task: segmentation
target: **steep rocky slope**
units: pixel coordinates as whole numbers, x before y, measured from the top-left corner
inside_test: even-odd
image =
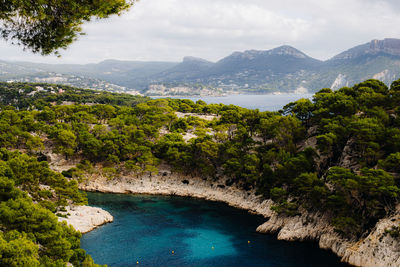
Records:
[[[100,174],[88,176],[86,181],[79,186],[82,190],[110,193],[122,193],[129,194],[133,193],[165,195],[174,195],[207,199],[207,200],[224,202],[234,207],[247,210],[250,212],[264,216],[267,221],[258,227],[256,231],[269,234],[277,234],[278,240],[295,241],[313,241],[318,242],[320,248],[330,250],[340,257],[342,261],[355,266],[374,267],[388,266],[393,267],[400,265],[400,243],[385,231],[400,224],[400,205],[398,205],[394,214],[380,220],[368,235],[358,240],[347,240],[342,238],[334,230],[325,214],[319,213],[311,213],[302,209],[301,214],[293,217],[282,216],[270,211],[275,202],[266,200],[256,195],[254,191],[248,192],[235,186],[225,186],[226,180],[213,181],[171,172],[167,166],[163,166],[158,175],[126,176],[119,177],[118,180],[111,181]]]

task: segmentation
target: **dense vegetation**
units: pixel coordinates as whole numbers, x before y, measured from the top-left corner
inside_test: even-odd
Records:
[[[2,26],[0,29],[0,36],[5,39],[12,41],[12,44],[22,45],[24,49],[29,49],[35,53],[39,53],[46,55],[53,53],[57,53],[60,48],[64,49],[74,41],[82,32],[81,25],[95,17],[99,19],[108,17],[114,14],[119,14],[130,7],[136,1],[134,0],[85,1],[45,0],[39,1],[17,0],[0,1],[0,19]]]
[[[76,103],[108,103],[124,106],[131,106],[147,100],[146,98],[88,90],[76,89],[64,86],[39,84],[30,85],[24,84],[9,84],[1,83],[0,88],[0,104],[1,110],[0,129],[0,200],[0,266],[64,266],[68,261],[76,266],[94,266],[92,259],[80,247],[80,233],[65,224],[59,223],[56,215],[60,211],[65,211],[64,207],[72,203],[76,205],[87,203],[86,196],[78,191],[78,184],[76,180],[67,180],[64,176],[49,169],[48,163],[44,155],[39,153],[44,148],[41,130],[45,130],[45,125],[36,120],[37,112],[27,110],[40,109],[45,111],[57,103],[61,104],[65,101]],[[67,132],[61,132],[57,135],[59,140],[66,142],[69,136]],[[20,149],[32,155],[30,156],[11,150]],[[59,149],[66,153],[67,147]]]
[[[399,199],[400,145],[400,81],[394,82],[390,88],[377,80],[369,80],[350,88],[346,87],[336,91],[323,89],[316,93],[312,101],[304,99],[288,104],[279,112],[261,112],[230,105],[208,105],[202,101],[162,99],[148,100],[143,98],[105,93],[97,94],[70,88],[53,93],[50,85],[0,84],[2,108],[0,114],[0,156],[1,198],[0,212],[2,231],[0,238],[0,252],[5,263],[22,247],[26,253],[20,261],[32,258],[43,264],[53,261],[78,263],[91,260],[79,249],[79,236],[71,229],[56,222],[54,214],[69,202],[82,203],[86,200],[77,190],[77,183],[87,172],[100,171],[111,180],[123,175],[140,175],[144,173],[155,173],[160,163],[168,163],[176,171],[215,180],[227,176],[226,187],[234,183],[246,190],[255,189],[260,194],[275,201],[274,211],[286,216],[296,215],[302,210],[321,211],[329,215],[336,230],[346,238],[356,238],[366,233],[382,217],[391,213]],[[51,151],[61,154],[67,159],[80,159],[81,163],[61,175],[48,170],[47,155]],[[37,226],[43,222],[40,213],[48,214],[47,227],[52,227],[54,234],[43,237]],[[196,115],[183,116],[179,113],[215,114],[214,120],[208,121]],[[33,214],[16,223],[13,214]],[[189,131],[197,137],[189,140],[184,138]],[[30,155],[6,151],[18,149]],[[74,101],[69,105],[57,105],[63,101]],[[39,87],[48,89],[32,94]],[[53,246],[54,239],[63,244]]]
[[[30,110],[31,109],[43,109],[45,106],[75,104],[106,104],[122,106],[134,106],[139,103],[149,100],[149,98],[124,94],[113,93],[104,91],[98,91],[86,89],[79,89],[63,85],[55,85],[38,83],[34,84],[20,83],[8,83],[0,82],[0,107],[4,108],[10,105],[18,109]]]
[[[19,152],[11,152],[3,148],[0,151],[0,220],[1,224],[0,241],[0,266],[64,266],[66,262],[70,262],[77,266],[86,262],[91,262],[91,258],[79,247],[81,234],[64,223],[59,223],[55,213],[69,203],[86,204],[86,197],[78,191],[77,182],[73,180],[69,181],[60,174],[49,169],[46,161],[39,162],[36,158],[28,156]]]

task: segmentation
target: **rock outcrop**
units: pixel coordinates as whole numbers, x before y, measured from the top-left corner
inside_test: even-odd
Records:
[[[325,215],[318,213],[309,213],[303,210],[300,216],[290,217],[284,217],[274,214],[268,221],[257,228],[257,231],[264,233],[277,233],[278,240],[295,241],[313,240],[319,242],[320,249],[328,249],[332,251],[340,257],[342,261],[355,266],[374,267],[391,267],[400,266],[400,244],[399,240],[392,237],[386,231],[394,226],[398,226],[400,222],[400,205],[396,208],[396,212],[392,217],[381,219],[367,237],[361,239],[357,241],[351,241],[343,239],[337,234],[329,223]]]
[[[95,174],[86,181],[80,184],[80,189],[87,191],[110,193],[118,193],[127,194],[131,193],[161,195],[173,195],[200,198],[212,201],[217,201],[224,202],[234,207],[251,211],[251,212],[262,215],[269,218],[273,213],[270,209],[273,202],[270,200],[265,200],[260,196],[256,196],[254,191],[245,191],[235,186],[226,186],[226,180],[213,181],[207,180],[197,177],[187,176],[177,173],[173,173],[168,169],[164,169],[156,175],[142,175],[134,177],[130,176],[123,176],[111,181],[105,177]]]
[[[354,149],[355,144],[355,140],[352,138],[350,138],[343,149],[342,154],[339,160],[338,166],[341,167],[353,170],[353,171],[357,171],[361,169],[361,167],[358,161],[358,160],[361,156],[360,155],[357,151],[357,149]]]
[[[68,224],[73,226],[76,230],[82,233],[87,233],[104,224],[109,223],[113,221],[113,216],[108,212],[100,208],[87,206],[69,206],[65,209],[68,211],[61,213],[67,216],[67,218],[59,217],[59,221],[64,221]]]
[[[330,88],[333,90],[337,90],[343,87],[348,86],[349,86],[349,82],[347,80],[347,76],[343,74],[339,73],[335,80],[332,84]]]

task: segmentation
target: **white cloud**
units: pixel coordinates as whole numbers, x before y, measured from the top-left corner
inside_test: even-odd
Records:
[[[268,1],[262,0],[141,0],[128,13],[105,20],[91,22],[83,27],[87,35],[82,37],[63,53],[62,60],[51,57],[42,57],[22,52],[18,48],[12,47],[4,42],[0,43],[1,59],[16,60],[14,59],[53,62],[96,62],[109,58],[132,60],[158,60],[179,61],[186,55],[196,56],[215,61],[237,50],[256,49],[270,49],[283,44],[291,45],[305,52],[311,56],[323,59],[328,58],[348,48],[376,38],[394,37],[400,38],[400,17],[397,13],[400,5],[394,0],[273,0]]]

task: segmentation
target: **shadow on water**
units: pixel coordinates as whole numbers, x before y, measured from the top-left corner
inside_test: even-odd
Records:
[[[254,230],[266,220],[262,217],[250,214],[243,210],[235,209],[223,203],[211,202],[197,199],[178,197],[138,195],[122,195],[95,193],[88,193],[89,204],[109,211],[114,217],[114,223],[108,224],[84,235],[81,240],[81,245],[94,259],[96,263],[112,266],[134,266],[138,260],[140,266],[294,266],[328,266],[344,266],[335,255],[327,251],[320,250],[316,243],[306,242],[293,242],[277,241],[276,236],[259,234]]]

